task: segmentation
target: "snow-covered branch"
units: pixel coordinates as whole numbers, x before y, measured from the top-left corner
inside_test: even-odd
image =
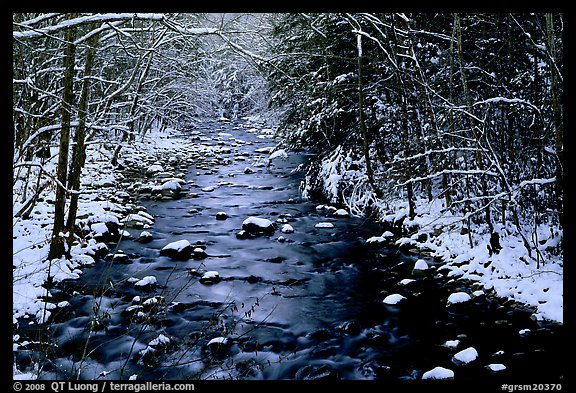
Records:
[[[414,154],[407,157],[396,157],[392,160],[387,161],[382,164],[387,166],[414,160],[418,159],[423,158],[432,154],[443,154],[458,151],[466,151],[470,152],[485,151],[481,148],[467,147],[448,147],[450,148],[438,149],[431,149],[424,151],[426,152]]]
[[[494,172],[485,170],[472,170],[474,169],[466,170],[446,169],[426,176],[412,178],[406,181],[397,184],[396,187],[402,187],[407,185],[407,184],[420,182],[431,179],[436,178],[444,174],[459,175],[490,176],[496,177],[498,174]]]
[[[13,31],[13,38],[24,39],[36,38],[46,35],[50,35],[62,30],[72,27],[88,24],[89,23],[124,20],[138,20],[161,21],[165,18],[164,14],[152,13],[107,13],[105,14],[96,14],[83,16],[66,20],[51,26],[36,29],[24,25],[24,27],[28,27],[28,29],[23,31]]]
[[[522,99],[515,98],[497,97],[492,97],[494,98],[485,99],[474,103],[473,106],[481,105],[486,104],[497,103],[501,102],[511,104],[519,104],[527,106],[534,110],[538,113],[540,113],[540,109],[529,101]]]

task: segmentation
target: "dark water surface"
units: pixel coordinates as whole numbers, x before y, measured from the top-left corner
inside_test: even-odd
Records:
[[[82,379],[127,379],[134,374],[140,379],[194,379],[217,378],[250,379],[377,379],[402,380],[421,379],[423,373],[439,365],[454,370],[456,380],[509,381],[526,379],[557,384],[563,376],[563,327],[530,320],[531,311],[482,295],[459,307],[446,307],[449,293],[478,289],[451,280],[436,270],[440,263],[426,259],[431,268],[422,276],[413,276],[411,271],[417,258],[394,249],[368,250],[364,244],[366,238],[383,233],[382,225],[360,218],[330,216],[326,210],[316,210],[318,203],[300,199],[299,187],[303,174],[294,170],[306,157],[291,153],[287,159],[276,159],[267,167],[267,154],[255,150],[276,145],[274,140],[262,136],[261,129],[246,125],[213,123],[201,133],[212,138],[201,143],[223,147],[218,157],[205,157],[188,169],[186,195],[176,200],[144,199],[140,202],[156,220],[150,231],[155,239],[145,244],[123,239],[118,246],[130,259],[120,263],[101,259],[78,280],[68,282],[54,295],[72,303],[68,312],[57,317],[50,332],[54,346],[45,369],[47,378],[75,378],[79,371]],[[174,260],[158,253],[167,243],[184,239],[205,249],[207,259]],[[243,239],[235,237],[249,215],[279,222],[274,235]],[[474,346],[479,357],[466,365],[451,360],[456,352]],[[158,285],[148,288],[137,288],[127,279],[154,276]],[[381,301],[390,293],[400,293],[408,299],[396,306],[387,306]],[[198,280],[205,271],[218,271],[221,281],[206,285]],[[148,345],[161,334],[170,340],[166,345]],[[294,227],[294,234],[280,232],[284,220]],[[507,369],[497,372],[487,369],[488,364],[504,364]],[[90,331],[94,313],[100,316],[98,328]],[[318,222],[331,222],[335,228],[314,228]],[[460,340],[456,349],[442,345],[448,340]],[[207,345],[213,338],[226,337],[226,343]],[[417,280],[402,287],[398,281],[409,277]],[[217,221],[216,213],[225,212],[229,218]],[[135,238],[142,230],[128,229]],[[28,355],[20,354],[17,360],[24,363]],[[528,335],[519,334],[522,329],[530,329]],[[142,308],[133,310],[129,307],[140,304]],[[247,166],[255,172],[245,174]]]

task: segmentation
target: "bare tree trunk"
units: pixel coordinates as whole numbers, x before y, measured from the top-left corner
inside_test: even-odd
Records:
[[[406,66],[406,62],[405,58],[401,58],[396,73],[397,86],[400,106],[401,110],[401,150],[406,157],[410,156],[411,153],[409,135],[410,120],[408,111],[409,107],[408,99],[410,94],[402,77],[407,73]],[[412,219],[416,216],[415,209],[414,192],[412,182],[408,181],[406,184],[406,188],[410,219]],[[394,33],[395,43],[394,43],[396,56],[400,57],[399,54],[400,51],[396,52],[397,49],[401,49],[405,51],[403,43],[403,39],[399,38],[399,34],[396,30],[395,26],[392,27]],[[406,181],[411,179],[412,172],[411,168],[407,165],[404,171],[404,180]],[[392,21],[394,22],[399,21],[402,28],[403,19],[396,14]]]
[[[57,179],[59,183],[56,187],[56,192],[54,222],[50,247],[48,258],[50,260],[69,254],[69,250],[66,250],[65,246],[64,237],[60,235],[66,232],[65,221],[66,190],[68,162],[69,145],[71,122],[71,114],[74,102],[73,81],[74,77],[75,51],[76,27],[69,27],[65,37],[66,41],[64,53],[64,73],[61,114],[61,130],[57,171]]]
[[[133,141],[135,133],[135,122],[134,118],[138,105],[140,97],[147,75],[149,71],[153,56],[153,52],[151,52],[148,58],[147,63],[138,80],[138,84],[133,100],[130,111],[130,118],[128,123],[128,127],[129,131],[124,133],[121,141],[114,150],[113,157],[111,162],[115,167],[118,163],[118,159],[124,142],[129,140]]]
[[[78,204],[81,174],[86,158],[85,148],[86,128],[86,119],[88,111],[88,107],[90,84],[90,78],[94,61],[94,58],[99,39],[98,32],[88,39],[88,48],[86,54],[83,85],[79,105],[78,114],[79,118],[75,136],[75,144],[73,148],[69,179],[69,188],[72,192],[66,226],[69,236],[67,240],[70,249],[74,240],[75,226]]]
[[[472,97],[468,85],[465,72],[464,65],[461,28],[460,21],[460,16],[455,12],[454,17],[455,28],[457,37],[458,55],[460,66],[460,73],[466,102],[469,111],[472,111],[472,104],[473,106]],[[491,218],[490,207],[488,204],[485,209],[485,219],[491,233],[493,233],[494,229]],[[484,164],[481,149],[478,149],[476,153],[476,162],[479,170],[484,171]],[[470,127],[476,141],[479,146],[477,147],[481,147],[480,142],[475,130],[477,127],[476,121],[470,117]],[[487,188],[488,190],[486,179],[484,175],[480,175],[481,187],[483,196],[487,197],[488,193]]]
[[[359,125],[363,140],[363,152],[366,164],[366,173],[370,184],[375,193],[378,197],[382,197],[382,193],[378,188],[374,181],[372,165],[370,155],[369,153],[370,143],[364,116],[364,101],[363,90],[362,67],[363,69],[362,58],[361,35],[357,34],[358,46],[358,55],[357,59],[358,79],[358,83],[357,87],[358,93],[358,97]]]
[[[563,180],[563,129],[562,100],[558,77],[556,70],[556,51],[553,15],[547,12],[546,17],[547,48],[550,55],[548,58],[549,63],[551,82],[553,106],[553,114],[555,130],[555,149],[557,157],[556,172],[555,170],[556,178],[555,188],[556,194],[556,204],[560,225],[563,226],[563,191],[564,187]]]

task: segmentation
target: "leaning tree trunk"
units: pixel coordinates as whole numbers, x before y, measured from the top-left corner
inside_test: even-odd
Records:
[[[61,113],[61,131],[57,169],[57,180],[55,206],[54,221],[50,247],[48,257],[49,260],[61,257],[66,254],[69,254],[69,250],[66,250],[64,238],[65,232],[65,215],[67,174],[71,121],[71,114],[74,102],[74,95],[73,86],[75,59],[75,51],[76,27],[69,27],[66,33],[66,41],[64,53],[64,74]]]

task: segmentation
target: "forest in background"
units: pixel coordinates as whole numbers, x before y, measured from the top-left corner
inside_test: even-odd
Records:
[[[14,220],[29,219],[38,200],[53,192],[55,211],[48,259],[65,257],[76,240],[76,213],[87,144],[111,144],[116,146],[109,162],[117,166],[123,148],[155,127],[190,128],[198,118],[221,117],[236,118],[260,112],[277,121],[278,133],[286,147],[311,153],[303,194],[347,206],[352,213],[385,219],[401,208],[405,214],[393,214],[393,223],[408,233],[416,231],[418,212],[434,210],[438,218],[453,217],[440,231],[457,231],[467,235],[472,249],[480,239],[491,238],[491,252],[498,252],[502,236],[520,237],[530,259],[524,263],[537,265],[550,258],[561,258],[563,218],[563,15],[550,13],[488,14],[415,13],[225,14],[47,14],[13,14],[13,184]]]

